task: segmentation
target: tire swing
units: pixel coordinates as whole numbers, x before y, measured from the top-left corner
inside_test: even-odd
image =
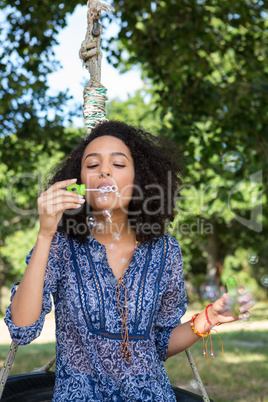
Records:
[[[89,70],[90,76],[90,80],[86,85],[84,89],[84,96],[83,113],[88,136],[92,129],[100,122],[107,120],[105,107],[107,98],[106,95],[107,90],[101,83],[101,60],[102,56],[101,47],[101,41],[102,27],[99,21],[102,10],[110,12],[115,10],[97,0],[88,0],[87,4],[88,8],[87,15],[87,30],[85,39],[82,43],[79,53],[85,67]],[[55,380],[55,372],[50,370],[56,361],[56,357],[43,367],[36,369],[31,373],[8,376],[14,360],[18,347],[19,346],[12,341],[4,363],[0,373],[0,401],[5,402],[51,402],[53,396]],[[201,394],[202,395],[198,395],[186,390],[176,387],[172,387],[178,401],[182,402],[203,401],[207,402],[212,401],[207,394],[189,349],[186,349],[186,354]]]

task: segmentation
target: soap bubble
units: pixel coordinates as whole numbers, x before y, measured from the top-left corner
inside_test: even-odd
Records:
[[[110,251],[114,251],[116,249],[116,245],[113,243],[111,243],[108,247],[108,248]]]
[[[97,197],[97,201],[100,203],[104,203],[108,201],[109,199],[109,197],[108,193],[102,193]]]
[[[198,384],[196,380],[191,380],[190,382],[190,386],[193,390],[197,390],[199,388]]]
[[[113,235],[112,236],[113,240],[118,241],[120,241],[120,233],[115,232],[111,234]]]
[[[122,264],[126,264],[127,262],[127,258],[122,258],[121,261]]]
[[[110,276],[109,280],[110,278],[110,282],[112,285],[116,285],[117,283],[118,282],[116,277],[114,276]]]
[[[228,171],[233,173],[237,172],[241,168],[243,164],[243,160],[242,156],[239,152],[235,151],[228,151],[223,155],[221,159],[223,166],[224,169]]]
[[[201,294],[202,299],[206,300],[208,299],[212,299],[210,300],[214,301],[220,296],[220,292],[219,291],[215,285],[201,285],[199,289]]]
[[[93,216],[87,216],[86,218],[86,222],[89,227],[94,227],[95,225],[95,220]]]
[[[106,218],[109,223],[112,223],[112,220],[111,215],[112,217],[112,211],[109,209],[105,209],[104,211],[103,209],[103,214]]]
[[[98,234],[102,234],[104,231],[105,227],[103,223],[101,222],[97,222],[95,225],[95,232]]]
[[[268,275],[264,275],[261,279],[261,283],[264,287],[268,287]]]
[[[248,256],[248,261],[250,264],[254,264],[258,263],[259,259],[258,255],[255,253],[249,253]]]

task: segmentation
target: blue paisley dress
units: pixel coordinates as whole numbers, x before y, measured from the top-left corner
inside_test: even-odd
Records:
[[[120,357],[121,331],[122,321],[118,311],[115,293],[117,281],[107,261],[105,247],[90,236],[84,245],[58,231],[54,236],[50,251],[45,278],[42,309],[39,319],[31,326],[19,328],[14,325],[11,318],[10,305],[7,311],[5,321],[8,326],[13,341],[20,345],[28,344],[40,335],[44,323],[45,315],[52,309],[51,293],[54,299],[56,323],[56,379],[53,402],[82,401],[88,402],[103,401],[111,402],[128,401],[176,401],[175,397],[163,365],[166,356],[169,339],[172,331],[179,323],[186,310],[186,295],[183,276],[181,251],[178,242],[172,237],[167,235],[157,238],[152,242],[143,242],[135,251],[124,278],[124,284],[127,289],[127,300],[128,314],[127,325],[132,355],[129,363]],[[121,305],[124,305],[124,292],[120,292]],[[11,301],[16,291],[16,283],[12,289]],[[30,259],[33,249],[26,258],[26,264]]]

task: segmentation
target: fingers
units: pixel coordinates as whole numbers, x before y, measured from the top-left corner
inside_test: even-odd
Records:
[[[66,179],[68,180],[64,180],[59,182],[54,183],[46,192],[53,191],[59,189],[63,189],[72,184],[76,183],[77,179]]]
[[[55,183],[48,189],[48,190],[41,194],[38,200],[39,214],[44,214],[48,215],[53,216],[57,215],[58,213],[67,209],[73,209],[80,208],[84,204],[85,200],[81,195],[65,190],[64,191],[64,187],[72,184],[77,180],[67,180]]]
[[[239,313],[240,311],[239,318],[241,319],[245,319],[249,318],[250,314],[249,311],[255,304],[255,300],[253,294],[250,292],[245,292],[244,294],[238,297],[238,301],[241,305],[239,308]]]

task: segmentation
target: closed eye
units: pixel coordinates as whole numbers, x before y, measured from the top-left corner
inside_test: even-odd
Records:
[[[93,164],[95,165],[88,165],[87,168],[90,169],[98,167],[98,164]]]
[[[125,167],[125,165],[118,164],[114,163],[114,166],[121,168]]]

